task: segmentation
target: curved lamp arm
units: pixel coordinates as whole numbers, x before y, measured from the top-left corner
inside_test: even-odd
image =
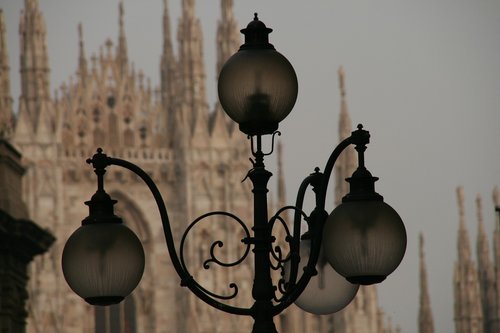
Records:
[[[251,310],[247,308],[241,308],[221,303],[209,296],[199,288],[198,284],[190,274],[189,275],[180,262],[175,246],[166,207],[161,194],[159,190],[151,178],[146,172],[136,165],[128,161],[117,158],[109,157],[102,153],[102,149],[98,149],[97,154],[86,162],[93,165],[97,172],[96,173],[103,171],[105,167],[112,165],[120,166],[129,170],[138,176],[145,182],[152,194],[158,207],[162,224],[169,255],[173,265],[177,273],[181,279],[181,286],[185,286],[204,302],[218,309],[228,313],[234,314],[252,316]],[[102,177],[98,177],[98,182],[102,188]]]
[[[364,157],[363,153],[366,148],[366,145],[369,143],[370,135],[368,131],[364,130],[362,125],[358,123],[357,130],[353,131],[350,136],[339,143],[332,153],[325,166],[324,173],[324,177],[323,177],[318,190],[316,198],[316,206],[324,211],[325,206],[328,184],[335,164],[338,158],[342,151],[350,145],[354,144],[359,154],[358,156],[360,165],[364,165]]]
[[[316,206],[309,217],[309,225],[311,236],[311,252],[303,273],[299,280],[295,283],[299,264],[298,251],[298,246],[300,239],[297,235],[300,231],[300,214],[296,212],[294,218],[294,235],[291,247],[292,262],[290,279],[291,283],[291,287],[288,293],[284,295],[281,302],[274,307],[275,314],[282,312],[299,297],[306,287],[312,277],[317,274],[316,267],[321,247],[323,226],[328,216],[325,207],[326,197],[329,180],[333,171],[334,166],[340,155],[344,150],[352,144],[356,145],[358,152],[364,152],[369,141],[370,136],[368,131],[364,130],[360,123],[357,130],[352,132],[350,136],[339,143],[332,152],[327,162],[323,174],[316,168],[316,172],[305,178],[300,187],[297,197],[296,206],[301,210],[306,189],[309,185],[313,185],[313,190],[316,195]],[[364,163],[363,157],[362,153],[360,153],[360,163]]]
[[[300,233],[303,214],[303,204],[307,188],[312,184],[316,183],[317,181],[323,174],[319,172],[319,168],[316,168],[314,173],[311,174],[304,179],[299,187],[294,208],[293,231],[293,235],[290,244],[290,275],[288,280],[289,288],[295,285],[296,283],[300,258],[299,252],[301,236]],[[306,223],[311,224],[310,217],[306,217]],[[277,214],[281,213],[280,209]]]

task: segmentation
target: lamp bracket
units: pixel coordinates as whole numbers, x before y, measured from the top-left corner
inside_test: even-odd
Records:
[[[279,131],[275,131],[272,133],[271,142],[271,148],[269,152],[264,153],[262,152],[261,135],[256,135],[257,139],[256,146],[255,148],[254,140],[254,136],[249,135],[246,137],[250,140],[251,144],[251,151],[253,156],[257,158],[260,154],[263,156],[267,156],[271,155],[274,151],[275,139],[276,135],[281,137],[281,132]],[[253,165],[255,166],[255,162],[251,159]]]

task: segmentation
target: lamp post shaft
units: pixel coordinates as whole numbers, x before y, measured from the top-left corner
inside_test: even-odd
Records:
[[[252,333],[277,333],[273,320],[273,307],[272,300],[274,296],[274,288],[271,276],[270,252],[272,244],[271,228],[268,222],[267,190],[267,185],[272,173],[265,169],[263,162],[261,160],[249,173],[249,177],[253,184],[254,204],[254,227],[253,225],[254,237],[250,240],[254,245],[254,280],[252,290],[252,295],[255,301],[252,308],[253,312],[254,324]]]

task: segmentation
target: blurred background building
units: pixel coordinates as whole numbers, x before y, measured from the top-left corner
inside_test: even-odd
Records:
[[[146,254],[146,271],[138,289],[120,305],[102,308],[88,306],[72,292],[65,283],[60,266],[61,251],[66,240],[87,213],[83,203],[96,189],[94,173],[84,162],[99,147],[112,156],[128,159],[146,169],[163,192],[177,241],[190,222],[203,213],[219,209],[233,212],[245,221],[252,220],[250,183],[241,181],[250,167],[248,141],[227,117],[218,104],[212,107],[207,102],[202,28],[195,13],[195,0],[182,0],[182,14],[175,32],[170,21],[168,3],[164,0],[162,52],[159,66],[161,85],[155,88],[128,56],[123,3],[118,6],[118,37],[105,40],[101,48],[89,56],[85,47],[84,28],[78,24],[79,55],[74,75],[54,93],[50,92],[49,52],[65,52],[47,49],[45,22],[37,0],[26,0],[19,22],[21,91],[17,112],[13,113],[3,13],[0,17],[0,125],[10,141],[23,155],[22,164],[26,171],[21,190],[29,216],[56,236],[57,240],[46,255],[40,257],[30,266],[27,308],[29,313],[28,332],[100,333],[131,332],[250,332],[252,319],[227,315],[210,308],[183,289],[167,255],[159,215],[148,189],[135,177],[121,170],[109,169],[106,175],[107,191],[119,201],[117,212],[142,240]],[[467,232],[460,216],[459,255],[454,282],[456,303],[455,313],[457,332],[498,332],[500,304],[500,231],[495,232],[495,265],[489,257],[487,238],[484,234],[478,242],[478,266],[473,263]],[[242,251],[238,225],[211,220],[195,229],[188,239],[186,253],[193,274],[206,288],[222,294],[230,293],[229,283],[238,282],[240,294],[235,302],[247,306],[251,304],[252,267],[250,262],[235,270],[201,267],[214,240],[225,241],[220,256],[233,261]],[[377,300],[377,288],[373,286],[361,288],[354,301],[344,310],[332,316],[315,317],[296,309],[288,309],[276,322],[279,332],[391,333],[399,331],[385,315]],[[232,0],[221,0],[217,34],[217,72],[226,60],[240,45],[239,23],[234,20]],[[428,292],[422,237],[421,246],[421,292],[419,322],[419,333],[433,333],[431,297]],[[337,203],[347,190],[343,181],[355,168],[355,155],[350,151],[342,156],[335,173],[335,199]],[[339,140],[349,136],[352,126],[347,107],[344,72],[339,69],[341,103],[338,118]],[[277,192],[272,201],[278,207],[286,204],[281,157],[283,153],[279,148],[278,159]]]

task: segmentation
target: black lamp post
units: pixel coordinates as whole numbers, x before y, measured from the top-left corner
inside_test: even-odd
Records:
[[[104,190],[105,168],[112,165],[124,167],[139,176],[151,190],[159,209],[168,251],[182,284],[207,304],[231,314],[250,316],[254,318],[253,333],[277,332],[272,319],[294,302],[307,311],[320,314],[337,311],[349,303],[355,295],[359,284],[379,283],[400,264],[406,248],[406,232],[400,217],[374,190],[375,179],[365,167],[364,154],[370,135],[361,125],[334,149],[322,173],[318,168],[302,182],[298,192],[296,205],[281,208],[274,216],[268,219],[267,184],[272,174],[264,167],[264,156],[271,154],[262,152],[262,136],[272,134],[273,142],[279,122],[285,118],[293,107],[297,96],[297,78],[292,66],[268,41],[268,35],[272,30],[267,27],[256,17],[242,32],[245,36],[245,42],[237,53],[230,58],[221,70],[218,87],[221,105],[229,116],[240,125],[240,130],[250,137],[254,165],[247,175],[253,184],[254,204],[253,234],[237,216],[226,212],[212,212],[199,217],[188,227],[181,240],[180,255],[176,250],[164,201],[152,179],[139,167],[125,160],[109,157],[100,150],[87,162],[93,165],[98,181],[98,190],[87,203],[90,215],[83,220],[82,226],[69,238],[63,252],[62,263],[64,275],[70,287],[90,304],[103,305],[118,303],[132,291],[140,281],[144,267],[144,252],[138,239],[113,212],[114,201]],[[187,234],[196,223],[211,215],[223,215],[239,223],[246,235],[242,240],[247,245],[243,256],[233,264],[221,263],[211,251],[209,261],[227,266],[241,263],[253,247],[254,261],[253,306],[248,308],[237,307],[222,302],[238,295],[237,286],[232,296],[222,296],[205,289],[193,278],[184,262],[183,245]],[[349,180],[350,192],[330,215],[325,210],[327,188],[334,165],[341,152],[352,144],[358,152],[358,168]],[[290,252],[285,258],[275,251],[277,243],[272,235],[273,225],[285,222],[280,215],[286,210],[294,210],[293,229],[285,228]],[[316,207],[308,216],[303,210],[303,201],[309,185],[315,193]],[[272,269],[281,271],[283,277],[276,283],[272,278]],[[308,223],[308,232],[300,234],[302,219]],[[279,263],[272,266],[271,257]],[[319,292],[322,297],[314,297]]]

